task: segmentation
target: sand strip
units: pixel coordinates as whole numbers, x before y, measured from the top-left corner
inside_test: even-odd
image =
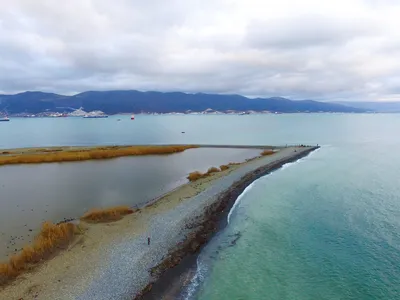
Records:
[[[115,223],[86,225],[85,234],[78,238],[72,246],[33,272],[26,275],[0,291],[0,298],[13,299],[131,299],[142,292],[150,283],[154,282],[165,269],[180,262],[178,254],[183,257],[190,249],[197,251],[201,243],[193,244],[201,234],[204,243],[208,240],[215,227],[205,228],[203,223],[217,215],[222,207],[228,207],[247,185],[259,177],[279,167],[284,163],[295,160],[311,152],[314,148],[301,147],[297,148],[292,147],[281,150],[275,154],[250,161],[198,181],[187,184],[165,196],[155,203]],[[147,244],[147,237],[151,237],[151,244]]]

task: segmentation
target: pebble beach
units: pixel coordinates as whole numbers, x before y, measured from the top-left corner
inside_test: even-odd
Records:
[[[142,293],[145,288],[157,281],[159,274],[154,274],[150,271],[159,265],[188,239],[191,233],[199,229],[195,226],[205,217],[206,209],[220,200],[220,196],[246,176],[253,173],[259,177],[263,174],[254,172],[265,166],[265,173],[269,172],[268,166],[273,164],[276,169],[277,163],[281,164],[295,160],[316,149],[312,147],[287,147],[270,156],[260,157],[232,167],[225,171],[217,173],[209,177],[185,184],[160,198],[155,202],[143,208],[139,211],[116,222],[100,224],[84,224],[84,233],[78,237],[70,247],[39,267],[33,272],[28,273],[0,290],[0,299],[77,299],[81,300],[102,299],[133,299]],[[150,246],[147,242],[150,237]]]

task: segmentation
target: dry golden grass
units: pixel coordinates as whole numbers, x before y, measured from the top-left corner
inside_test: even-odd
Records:
[[[82,220],[86,222],[93,223],[110,222],[115,221],[122,219],[123,216],[134,213],[136,211],[127,206],[116,206],[118,207],[113,207],[101,209],[93,209],[89,211],[81,217],[81,221]]]
[[[202,172],[195,171],[195,172],[190,173],[187,177],[188,180],[192,182],[195,181],[199,180],[199,179],[203,178],[204,174],[200,173]]]
[[[216,173],[227,170],[232,166],[241,165],[241,163],[234,163],[232,162],[226,165],[221,165],[220,168],[214,167],[210,167],[206,173],[202,173],[198,171],[193,172],[188,175],[187,178],[190,182],[196,181],[202,178],[205,178],[213,175],[213,173]],[[248,161],[249,161],[253,159],[249,159]]]
[[[187,178],[190,182],[196,181],[202,178],[205,178],[213,175],[213,173],[216,173],[221,172],[221,169],[214,167],[210,167],[206,173],[202,173],[198,171],[193,172],[188,175]]]
[[[74,236],[77,232],[77,226],[71,223],[54,224],[50,222],[45,222],[42,226],[41,230],[34,240],[33,244],[23,248],[23,250],[19,253],[12,256],[9,260],[9,262],[1,263],[0,266],[0,286],[1,286],[12,280],[25,271],[32,269],[36,264],[50,257],[62,248],[64,248],[73,240]]]
[[[213,173],[216,173],[221,171],[221,170],[215,167],[210,167],[207,172],[206,174],[209,175]]]
[[[229,165],[221,165],[220,167],[221,171],[225,171],[225,170],[229,169]]]
[[[267,149],[262,152],[261,153],[262,156],[266,156],[271,155],[275,153],[273,150],[269,150]]]
[[[0,165],[17,164],[40,163],[60,162],[77,161],[100,159],[107,159],[126,156],[160,155],[172,154],[185,151],[185,150],[197,147],[192,145],[179,145],[175,146],[115,146],[95,148],[69,149],[61,151],[58,149],[51,150],[45,149],[36,149],[35,153],[26,152],[15,155],[8,155],[0,156]]]

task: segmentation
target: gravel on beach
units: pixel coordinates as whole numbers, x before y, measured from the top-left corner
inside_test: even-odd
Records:
[[[174,248],[179,242],[182,242],[190,231],[186,226],[192,223],[193,218],[201,216],[205,208],[216,200],[219,194],[229,188],[233,183],[241,178],[246,174],[260,167],[280,159],[286,158],[295,154],[293,147],[283,150],[272,156],[268,156],[258,160],[255,160],[239,168],[235,171],[217,180],[206,190],[192,198],[182,202],[175,208],[159,215],[153,216],[150,222],[150,231],[137,237],[127,240],[123,243],[110,247],[108,255],[109,259],[107,264],[85,292],[77,297],[74,296],[69,299],[90,300],[95,299],[99,300],[118,299],[131,299],[147,285],[152,279],[149,270],[153,267],[161,263],[170,250]],[[151,241],[150,245],[147,244],[147,237],[151,237]]]
[[[205,209],[216,202],[222,194],[247,175],[252,173],[258,169],[280,161],[285,162],[293,159],[303,152],[308,153],[311,148],[303,147],[289,147],[282,149],[273,155],[260,157],[242,164],[233,166],[226,171],[217,173],[210,177],[186,184],[162,197],[158,201],[136,213],[125,217],[120,221],[108,224],[98,224],[88,225],[87,231],[70,247],[42,265],[32,272],[28,272],[19,278],[12,284],[0,291],[0,299],[21,299],[28,300],[32,299],[89,300],[132,300],[150,283],[158,279],[152,276],[151,269],[157,266],[165,260],[171,252],[193,232],[191,225],[196,224],[204,215]],[[147,244],[150,236],[150,245]]]

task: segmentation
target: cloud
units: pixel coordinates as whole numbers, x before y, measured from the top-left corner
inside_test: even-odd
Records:
[[[366,36],[371,36],[379,33],[374,23],[375,19],[334,18],[327,16],[308,14],[305,15],[275,19],[259,20],[250,24],[247,33],[247,39],[249,44],[254,47],[261,48],[276,48],[280,50],[292,50],[296,48],[328,46],[333,47],[344,44],[356,38],[360,38]]]
[[[39,90],[69,94],[89,90],[126,89],[226,93],[236,93],[251,96],[284,96],[297,99],[338,100],[395,100],[400,94],[400,62],[399,25],[400,3],[396,1],[350,0],[325,1],[309,0],[298,1],[292,0],[192,0],[150,1],[128,0],[78,0],[62,1],[0,0],[0,92],[11,93],[27,90]]]

